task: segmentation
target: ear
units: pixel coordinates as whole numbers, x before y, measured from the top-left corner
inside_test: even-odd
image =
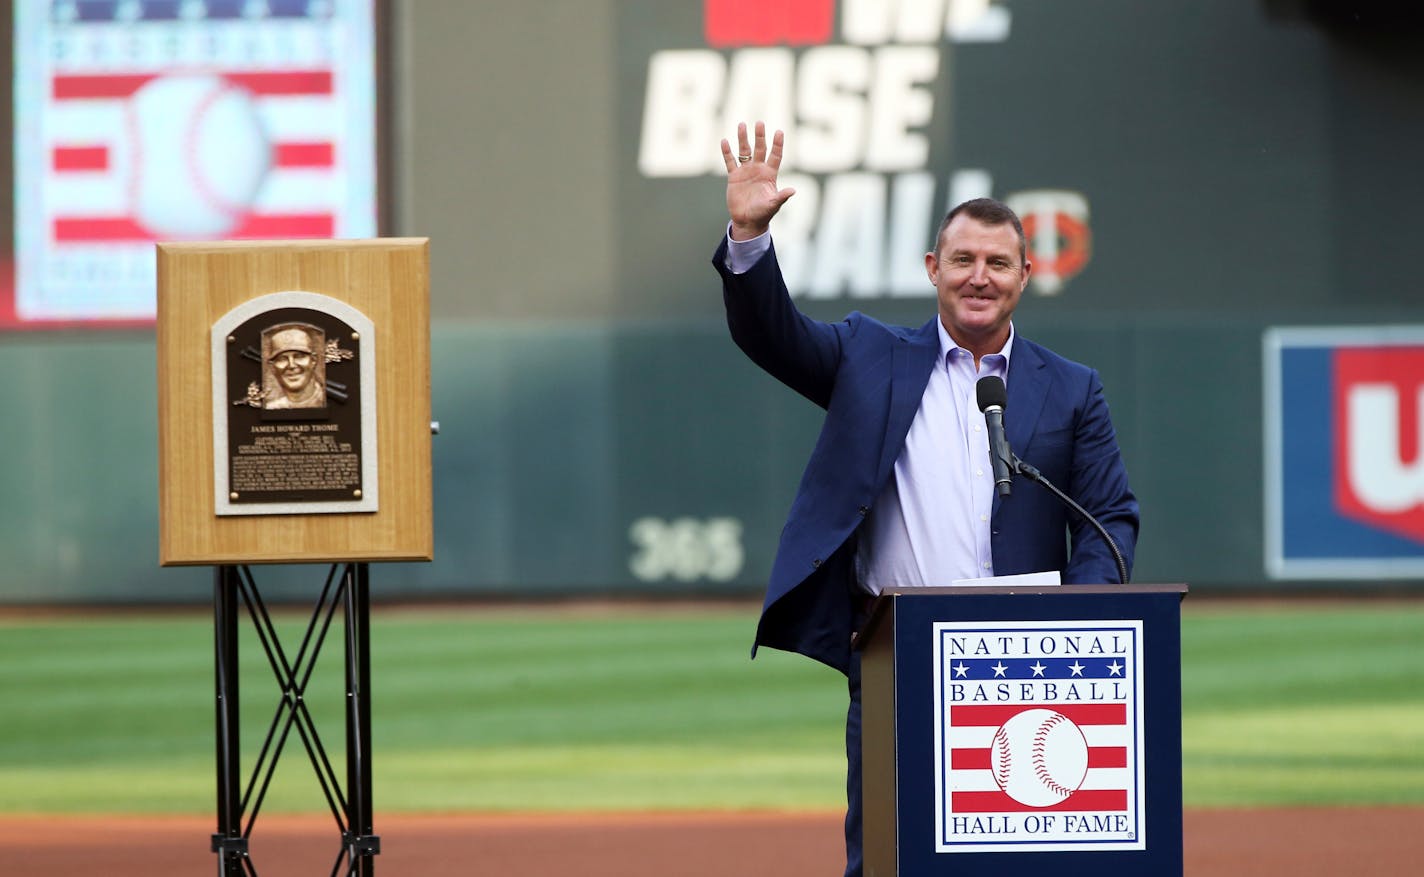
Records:
[[[931,284],[937,286],[937,276],[938,260],[935,252],[927,252],[924,257],[926,272]]]
[[[1022,279],[1021,292],[1025,289],[1029,280],[1032,270],[1032,262],[1025,259],[1023,270]]]

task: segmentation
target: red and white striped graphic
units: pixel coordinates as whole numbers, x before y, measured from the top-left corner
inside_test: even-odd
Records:
[[[1031,808],[1009,796],[995,778],[991,755],[995,733],[1017,715],[1035,709],[1037,705],[954,705],[949,709],[950,795],[953,812],[1001,813],[1045,810],[1058,812],[1125,811],[1128,806],[1128,789],[1131,783],[1127,760],[1131,731],[1124,703],[1102,704],[1054,704],[1051,709],[1071,721],[1081,731],[1087,743],[1087,773],[1079,786],[1060,803]]]
[[[154,138],[182,136],[204,122],[203,105],[153,109],[143,116],[135,112],[135,98],[157,82],[205,76],[226,90],[246,96],[254,110],[250,130],[236,133],[259,139],[264,146],[260,182],[250,203],[231,204],[220,234],[223,238],[328,237],[335,234],[340,197],[337,169],[337,108],[332,100],[333,78],[329,69],[284,70],[56,75],[51,82],[52,111],[49,119],[50,233],[54,244],[146,241],[168,237],[210,237],[202,224],[187,234],[181,226],[157,228],[141,214],[139,191],[147,187],[181,184],[177,168],[164,168],[165,179],[150,179],[141,152]],[[190,119],[177,119],[177,125],[145,131],[146,119],[161,113],[182,114],[189,109]],[[187,143],[175,148],[191,159],[193,143]],[[192,198],[203,194],[190,186],[184,192]]]
[[[375,12],[373,0],[263,3],[138,3],[95,0],[84,3],[15,3],[14,107],[16,224],[13,293],[0,290],[0,325],[54,326],[95,321],[126,323],[150,321],[154,316],[156,277],[153,241],[297,238],[364,238],[376,235]]]

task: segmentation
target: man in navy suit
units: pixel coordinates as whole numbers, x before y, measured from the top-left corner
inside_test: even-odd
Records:
[[[754,644],[798,652],[847,673],[850,697],[847,725],[847,877],[861,875],[860,670],[851,642],[871,598],[884,588],[943,585],[961,579],[1057,570],[1065,583],[1111,583],[1120,578],[1112,553],[1087,523],[1042,489],[1020,490],[1005,498],[996,497],[984,418],[973,401],[977,379],[995,374],[1006,382],[1005,426],[1010,447],[1099,520],[1113,537],[1130,569],[1138,527],[1138,506],[1128,482],[1097,373],[1015,334],[1011,318],[1031,274],[1020,220],[1007,206],[987,198],[964,203],[947,214],[924,266],[938,298],[938,314],[918,329],[885,325],[856,311],[837,324],[814,321],[796,310],[782,278],[768,231],[770,221],[795,190],[776,187],[784,140],[778,130],[768,145],[763,124],[757,122],[753,144],[743,123],[738,129],[738,152],[723,140],[730,224],[712,262],[722,277],[728,325],[736,344],[764,370],[827,411],[781,536]]]

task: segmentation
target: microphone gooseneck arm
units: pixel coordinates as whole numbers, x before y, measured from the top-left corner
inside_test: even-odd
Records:
[[[1102,524],[1070,497],[1054,485],[1034,467],[1011,453],[1012,469],[1031,481],[1040,485],[1080,515],[1093,526],[1109,548],[1116,564],[1120,583],[1125,585],[1130,582],[1125,561],[1116,543]]]

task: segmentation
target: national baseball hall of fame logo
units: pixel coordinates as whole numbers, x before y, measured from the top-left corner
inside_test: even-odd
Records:
[[[1419,577],[1424,571],[1424,416],[1424,326],[1273,329],[1264,335],[1266,568],[1276,578],[1345,579]]]
[[[935,853],[961,853],[1145,849],[1142,621],[1044,621],[934,623]]]
[[[16,275],[12,320],[22,323],[82,320],[148,321],[154,319],[154,241],[366,237],[376,233],[374,0],[29,0],[15,4],[15,87]],[[10,310],[0,303],[0,323]]]

